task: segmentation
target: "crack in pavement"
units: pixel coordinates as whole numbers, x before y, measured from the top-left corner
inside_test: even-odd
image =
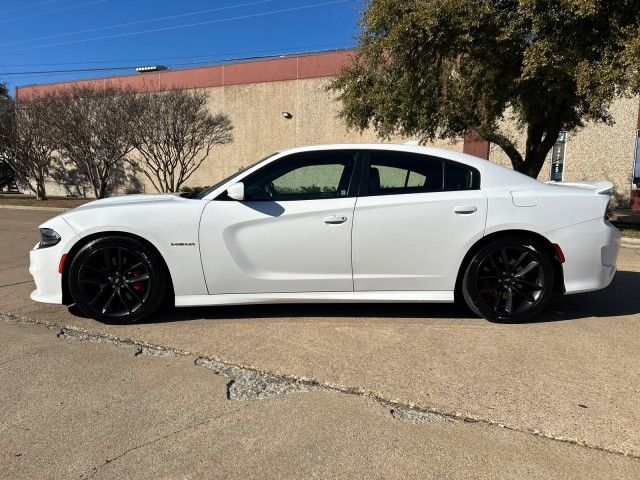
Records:
[[[32,280],[27,280],[27,281],[12,283],[13,284],[0,285],[0,288],[2,288],[14,286],[21,285],[25,284],[32,283]]]
[[[195,365],[211,369],[217,374],[223,375],[230,379],[227,385],[227,398],[230,400],[253,400],[266,398],[274,396],[293,393],[306,392],[317,389],[316,387],[304,382],[283,379],[272,375],[221,362],[209,358],[199,357],[194,361]]]
[[[0,312],[0,317],[6,321],[39,325],[52,329],[61,329],[57,337],[61,339],[87,341],[97,343],[107,343],[122,347],[137,348],[136,355],[148,355],[150,351],[159,351],[152,356],[163,356],[172,355],[178,357],[196,356],[194,364],[212,369],[233,379],[227,387],[229,399],[245,399],[264,398],[274,395],[278,390],[287,393],[321,390],[367,398],[376,401],[385,408],[394,419],[419,423],[425,423],[436,419],[440,421],[461,421],[465,423],[478,423],[503,428],[514,432],[525,433],[555,441],[561,442],[635,459],[640,459],[640,454],[590,443],[576,438],[555,435],[533,428],[510,424],[459,412],[444,411],[440,408],[431,407],[409,402],[403,402],[386,398],[379,392],[357,387],[351,387],[331,384],[324,381],[261,371],[256,368],[234,364],[206,355],[180,350],[176,348],[151,344],[147,342],[124,338],[57,323],[32,318],[17,314]],[[234,387],[236,376],[240,378],[238,386]]]
[[[336,392],[336,389],[321,384],[317,382],[294,379],[289,379],[221,362],[206,357],[199,357],[194,361],[195,365],[211,369],[217,374],[223,375],[230,379],[227,385],[227,399],[232,400],[256,400],[278,395],[322,390]],[[393,418],[399,421],[414,423],[452,422],[455,418],[438,413],[421,411],[417,409],[398,404],[393,404],[378,398],[376,400],[382,407],[386,409]],[[346,392],[338,391],[338,393],[344,394]]]
[[[37,354],[47,349],[47,347],[43,347],[43,348],[37,350],[33,352],[27,352],[23,354],[13,357],[1,363],[0,362],[0,366],[3,366],[8,364],[14,361],[29,357]]]
[[[149,446],[171,437],[200,427],[209,424],[226,416],[238,412],[243,407],[241,407],[214,417],[189,425],[152,439],[129,448],[112,458],[106,459],[103,463],[91,468],[88,472],[84,473],[80,478],[86,480],[92,479],[98,473],[100,469],[119,460],[132,452]]]
[[[392,417],[398,420],[416,423],[424,423],[434,421],[456,421],[461,419],[432,409],[424,411],[412,404],[405,405],[385,399],[377,392],[368,392],[363,389],[338,387],[320,381],[304,379],[283,375],[276,375],[253,368],[223,362],[211,357],[199,355],[194,361],[195,365],[211,369],[229,379],[227,386],[227,399],[232,400],[256,400],[284,394],[308,392],[314,390],[322,390],[371,398],[384,407]],[[190,356],[190,352],[183,352],[176,349],[141,343],[130,339],[123,339],[109,335],[96,333],[69,327],[62,327],[56,337],[67,340],[88,341],[94,343],[105,343],[127,348],[138,347],[134,356],[171,357]],[[465,417],[466,422],[476,421]]]
[[[416,423],[451,422],[456,420],[451,418],[429,412],[424,412],[399,406],[389,406],[389,412],[394,419],[407,422]]]
[[[145,346],[138,348],[134,355],[137,357],[141,356],[158,357],[179,357],[180,355],[175,352],[167,350],[162,350],[157,348],[153,348]]]

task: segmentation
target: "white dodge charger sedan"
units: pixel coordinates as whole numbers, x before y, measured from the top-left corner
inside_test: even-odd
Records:
[[[104,322],[134,322],[152,314],[166,301],[182,306],[309,302],[453,302],[459,295],[474,313],[494,321],[520,322],[539,314],[554,293],[570,294],[608,287],[615,273],[621,234],[604,218],[612,187],[611,182],[543,183],[486,160],[449,151],[410,145],[353,144],[296,148],[271,155],[192,198],[175,194],[135,195],[93,201],[45,222],[40,228],[41,240],[30,253],[30,271],[38,288],[30,296],[36,301],[77,305],[83,313]]]

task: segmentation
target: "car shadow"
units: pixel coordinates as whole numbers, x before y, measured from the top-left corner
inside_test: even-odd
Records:
[[[555,296],[547,307],[533,322],[546,322],[581,319],[592,317],[614,317],[640,314],[640,272],[624,271],[618,271],[610,286],[605,289],[597,291],[571,295]]]
[[[218,320],[253,319],[284,318],[338,318],[342,317],[361,318],[430,318],[467,318],[473,315],[466,307],[453,304],[377,304],[370,303],[347,304],[275,304],[172,308],[160,313],[145,321],[138,323],[161,323],[186,321],[199,319]]]
[[[175,308],[167,307],[154,316],[138,324],[156,324],[204,319],[218,320],[285,318],[336,318],[340,317],[363,318],[407,318],[411,319],[448,318],[454,319],[475,318],[474,314],[460,302],[452,304],[389,303],[377,304],[372,303],[346,304],[277,304]],[[640,314],[640,272],[619,271],[610,286],[603,290],[580,294],[555,296],[545,310],[528,323],[556,322],[594,317],[614,317]],[[73,315],[83,316],[76,307],[70,305],[69,310]]]
[[[241,204],[256,211],[269,216],[274,217],[279,217],[284,213],[285,209],[281,205],[276,202],[270,201],[264,201],[256,202],[246,201]]]

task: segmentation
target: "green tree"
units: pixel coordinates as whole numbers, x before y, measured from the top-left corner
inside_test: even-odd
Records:
[[[612,123],[609,107],[615,98],[640,92],[640,0],[368,0],[361,19],[361,30],[354,60],[332,81],[330,88],[337,91],[343,107],[341,114],[349,126],[362,130],[371,126],[383,137],[394,135],[417,136],[424,141],[440,138],[456,138],[468,133],[498,145],[509,157],[515,170],[536,178],[560,131],[579,128],[587,121]],[[523,149],[499,126],[510,113],[526,133],[526,143]]]

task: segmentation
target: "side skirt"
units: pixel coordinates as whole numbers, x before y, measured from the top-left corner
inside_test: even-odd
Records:
[[[226,305],[295,303],[415,303],[419,302],[432,303],[454,303],[454,295],[453,291],[365,291],[361,292],[318,292],[284,293],[234,294],[194,295],[176,296],[174,304],[178,307]]]

